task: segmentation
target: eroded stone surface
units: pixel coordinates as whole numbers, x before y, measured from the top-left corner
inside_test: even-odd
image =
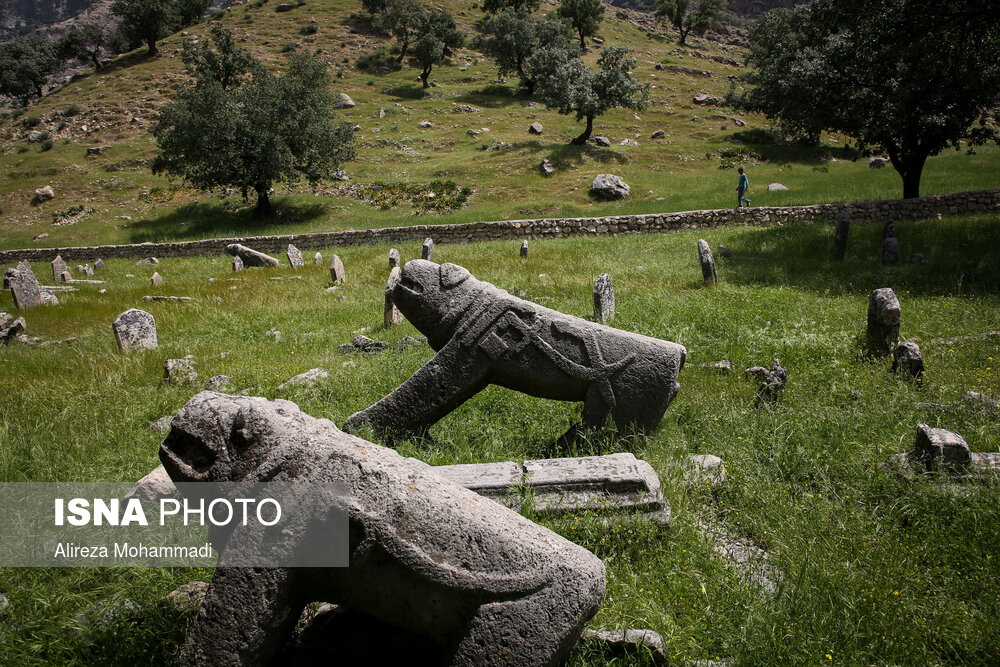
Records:
[[[403,315],[395,304],[393,297],[393,291],[400,280],[401,270],[399,267],[395,267],[391,271],[386,286],[384,296],[384,327],[389,327],[403,322]]]
[[[154,272],[151,277],[150,281],[152,286],[162,286],[164,283],[162,276],[158,272]]]
[[[202,392],[181,409],[160,449],[161,460],[174,481],[257,481],[261,473],[249,462],[267,452],[269,480],[346,484],[351,534],[364,537],[352,545],[349,568],[218,568],[181,652],[182,665],[226,664],[235,665],[266,664],[293,629],[303,605],[313,601],[331,602],[435,641],[446,653],[444,663],[458,665],[488,664],[497,666],[551,664],[566,656],[604,597],[604,565],[593,554],[490,500],[450,482],[417,461],[339,431],[331,422],[304,415],[293,403]],[[241,526],[227,539],[260,540],[252,530]],[[303,538],[291,533],[284,548],[295,550]],[[210,456],[190,457],[194,451],[210,451]]]
[[[233,258],[232,263],[232,272],[238,272],[244,270],[245,266],[242,259],[238,255]]]
[[[462,464],[433,467],[434,472],[454,483],[474,491],[479,494],[500,502],[510,501],[510,505],[516,510],[520,510],[520,499],[514,497],[516,486],[523,482],[524,472],[520,464],[510,461],[496,463]]]
[[[194,367],[193,357],[188,355],[180,359],[167,359],[164,363],[164,379],[171,384],[190,384],[197,380],[198,375]]]
[[[775,359],[770,369],[758,366],[746,369],[745,373],[755,379],[758,384],[756,397],[759,402],[773,402],[780,398],[788,379],[788,371],[780,365],[779,360]]]
[[[613,200],[627,198],[630,193],[630,187],[618,176],[611,174],[599,174],[594,179],[591,185],[590,193],[596,197]]]
[[[622,664],[643,664],[647,660],[656,665],[668,665],[664,641],[658,633],[650,629],[592,630],[587,628],[581,637],[586,641],[599,643],[604,654],[611,658],[627,661]]]
[[[51,264],[53,276],[53,282],[63,282],[63,274],[68,273],[69,269],[67,264],[61,257],[59,254],[52,260]]]
[[[226,247],[226,251],[229,255],[240,257],[243,263],[247,267],[277,267],[280,263],[277,259],[266,254],[247,247],[240,244],[231,244]]]
[[[344,282],[346,277],[344,266],[341,259],[338,255],[333,254],[331,258],[330,267],[331,281],[335,284],[339,284]]]
[[[314,256],[314,265],[322,265],[323,261],[323,257],[321,253],[317,251]]]
[[[933,428],[925,424],[918,424],[916,432],[913,454],[916,460],[923,462],[927,470],[932,472],[942,468],[956,469],[968,466],[971,460],[971,451],[965,440],[958,434],[939,428]]]
[[[392,289],[392,300],[412,324],[425,335],[437,355],[388,396],[350,418],[345,427],[349,430],[368,423],[382,433],[422,431],[491,383],[543,398],[584,402],[583,427],[600,427],[610,415],[620,430],[655,428],[678,390],[677,377],[687,356],[684,346],[615,329],[557,312],[518,298],[476,278],[461,266],[414,260],[405,265],[400,282]]]
[[[607,273],[602,273],[596,280],[593,292],[593,304],[594,320],[599,323],[605,323],[614,318],[615,312],[615,296],[613,286],[610,277]]]
[[[20,261],[16,268],[5,270],[5,281],[9,287],[16,307],[20,310],[25,310],[44,305],[58,305],[58,299],[51,293],[43,290],[33,273],[27,261]]]
[[[120,350],[141,349],[157,349],[157,334],[154,316],[147,312],[133,308],[119,315],[113,323],[113,328]]]
[[[277,386],[277,390],[281,391],[293,386],[304,386],[316,383],[329,377],[329,373],[325,370],[321,368],[314,368],[295,376]]]
[[[893,353],[892,371],[913,379],[918,379],[922,378],[924,367],[922,356],[919,346],[913,342],[901,342],[894,348]]]
[[[716,284],[718,281],[715,264],[709,244],[704,239],[699,239],[697,244],[699,259],[703,275],[703,280],[707,283]]]
[[[426,238],[422,245],[421,255],[422,259],[430,261],[433,259],[434,249],[434,242],[432,238]]]
[[[664,507],[659,478],[648,463],[636,458],[630,453],[620,453],[606,456],[533,460],[524,462],[526,482],[531,486],[535,510],[553,512],[598,509],[610,505],[616,508],[659,509]]]
[[[289,244],[286,251],[286,256],[291,268],[299,268],[304,267],[304,260],[301,252],[297,247],[292,244]]]
[[[395,248],[391,248],[388,254],[388,260],[390,269],[400,266],[400,256],[399,251]]]
[[[181,585],[166,596],[167,602],[181,613],[189,613],[198,609],[206,594],[209,587],[209,583],[202,581],[193,581]]]
[[[867,342],[870,351],[875,354],[889,354],[898,340],[901,321],[901,311],[900,304],[892,288],[881,288],[872,291],[870,295],[867,319]]]

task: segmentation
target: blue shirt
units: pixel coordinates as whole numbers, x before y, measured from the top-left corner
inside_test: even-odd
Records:
[[[740,174],[738,187],[741,189],[748,189],[749,183],[747,175],[745,174]]]

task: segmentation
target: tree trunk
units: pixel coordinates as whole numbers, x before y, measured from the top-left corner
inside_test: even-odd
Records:
[[[269,198],[269,187],[266,185],[259,185],[254,188],[257,194],[257,200],[255,214],[259,217],[270,217],[273,213],[273,208],[271,205]]]
[[[427,65],[420,74],[420,78],[422,82],[422,87],[426,89],[429,87],[428,79],[432,69],[432,65]]]
[[[686,45],[686,38],[688,33],[690,29],[685,30],[682,26],[678,26],[680,37],[678,44],[681,45]]]
[[[587,116],[586,118],[587,122],[586,127],[583,133],[571,141],[571,145],[584,145],[591,135],[593,128],[593,116]]]
[[[586,51],[586,49],[585,36],[582,29],[581,29],[577,32],[579,32],[580,42],[581,51]]]
[[[147,36],[146,40],[148,47],[148,57],[154,57],[157,55],[158,51],[156,44],[156,40],[155,36]]]
[[[890,161],[903,180],[903,198],[906,199],[919,197],[920,182],[924,165],[928,156],[927,152],[920,147],[910,152],[904,153],[894,150],[888,150]]]
[[[408,41],[404,41],[401,45],[401,50],[396,62],[401,64],[405,56],[408,46]]]
[[[95,51],[89,54],[90,58],[94,65],[95,70],[100,69],[101,65],[99,58],[99,52]]]
[[[38,84],[36,87],[36,92],[40,100],[43,96],[43,85],[45,84]]]

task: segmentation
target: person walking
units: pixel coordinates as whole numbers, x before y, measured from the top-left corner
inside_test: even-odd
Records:
[[[744,201],[749,209],[750,204],[750,200],[744,196],[749,187],[749,180],[742,167],[738,168],[739,178],[737,191],[738,193],[738,208],[742,207]]]

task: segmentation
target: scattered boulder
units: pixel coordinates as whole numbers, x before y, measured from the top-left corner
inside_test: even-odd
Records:
[[[323,257],[321,253],[317,251],[314,256],[314,265],[322,265],[323,261]]]
[[[96,270],[102,270],[105,268],[105,264],[101,258],[98,258],[95,263],[93,268]]]
[[[355,102],[351,98],[350,96],[345,93],[340,93],[333,102],[332,108],[339,109],[352,108],[356,106]]]
[[[54,199],[54,192],[51,186],[47,185],[40,188],[36,189],[31,200],[31,205],[37,205]]]
[[[596,135],[591,137],[586,141],[600,147],[611,147],[611,143],[610,139],[605,136],[600,135]]]
[[[233,379],[226,375],[214,375],[206,383],[205,388],[209,390],[220,390],[225,387],[233,384]]]
[[[281,13],[290,11],[294,9],[295,5],[291,3],[282,3],[275,6],[275,11]],[[338,106],[334,108],[339,108]]]
[[[849,212],[845,210],[839,214],[835,230],[833,257],[839,260],[844,258],[846,251],[850,228],[851,217]]]
[[[616,663],[620,661],[624,664],[645,664],[649,663],[659,666],[668,664],[664,641],[658,633],[649,629],[639,629],[605,630],[597,631],[587,628],[582,635],[582,639],[587,643],[599,645],[601,651],[607,659]]]
[[[277,390],[282,391],[293,386],[305,386],[314,384],[329,377],[329,373],[325,370],[321,368],[314,368],[293,377],[277,386]]]
[[[458,104],[453,107],[453,111],[456,113],[474,113],[479,112],[482,110],[471,105],[463,104]]]
[[[182,613],[191,613],[197,610],[204,598],[209,587],[209,583],[202,581],[194,581],[183,584],[167,595],[166,601],[177,610]]]
[[[612,200],[623,199],[629,196],[630,192],[630,188],[620,177],[610,174],[599,174],[594,179],[591,186],[590,191],[592,195],[600,198]]]
[[[174,497],[176,493],[176,487],[164,467],[160,465],[138,481],[124,497],[125,501],[135,498],[147,501],[157,502],[162,498]],[[169,431],[173,416],[161,418],[156,424],[165,419],[170,420],[162,430]]]
[[[434,249],[434,242],[432,238],[426,238],[422,244],[421,257],[422,259],[430,261],[433,259]]]
[[[397,349],[401,351],[409,348],[422,345],[426,342],[426,338],[422,337],[419,339],[409,336],[404,336],[397,344]]]
[[[788,189],[787,187],[780,183],[775,182],[768,185],[767,190],[770,191],[787,191]]]
[[[149,313],[133,308],[119,315],[113,322],[113,329],[120,350],[125,351],[133,349],[157,349],[157,335],[154,317]]]
[[[241,258],[238,255],[233,258],[232,263],[232,272],[239,272],[244,270],[245,266]]]
[[[151,286],[160,286],[164,285],[162,277],[158,272],[154,272],[151,277]]]
[[[15,341],[22,341],[24,338],[24,333],[27,328],[26,322],[23,317],[19,317],[7,326],[6,322],[0,323],[0,344],[7,345]]]
[[[657,129],[659,130],[654,131],[651,136],[651,139],[660,139],[665,138],[665,132],[661,129]]]
[[[708,454],[688,455],[685,460],[686,467],[685,472],[685,480],[691,483],[716,487],[723,485],[727,479],[726,470],[724,462],[720,457]]]
[[[265,332],[265,336],[271,338],[276,342],[280,341],[282,337],[282,332],[275,328],[271,328]]]
[[[369,338],[363,335],[358,335],[353,339],[352,343],[343,344],[338,347],[338,352],[343,353],[374,353],[379,352],[387,348],[387,344],[382,341],[377,341]]]
[[[553,164],[547,159],[543,159],[539,164],[538,168],[540,172],[543,176],[548,176],[553,174],[555,170]]]
[[[873,157],[868,159],[868,167],[872,169],[880,169],[884,168],[889,161],[886,157]]]
[[[394,303],[392,294],[395,287],[400,282],[401,270],[399,267],[394,267],[390,272],[384,295],[384,327],[388,328],[403,321],[403,316]]]
[[[923,462],[928,472],[933,472],[940,469],[957,469],[967,466],[971,460],[971,451],[966,441],[958,434],[939,428],[933,428],[924,424],[918,424],[916,434],[913,453],[916,460]]]
[[[703,279],[705,283],[718,284],[718,279],[714,259],[708,243],[704,239],[699,239],[697,243],[698,253],[703,275]]]
[[[770,370],[759,366],[746,369],[746,374],[755,378],[759,384],[756,396],[758,403],[773,402],[780,398],[786,385],[788,377],[788,372],[776,358]]]
[[[345,270],[342,262],[338,255],[333,254],[331,258],[330,267],[331,281],[335,284],[342,284],[345,280]]]
[[[901,321],[901,311],[900,304],[892,288],[881,288],[872,291],[870,295],[867,319],[867,343],[870,352],[874,354],[885,355],[890,353],[898,340]]]
[[[188,355],[181,359],[167,359],[164,363],[164,379],[171,384],[189,384],[194,383],[197,379],[198,375],[194,367],[193,356]]]
[[[388,260],[390,269],[400,266],[400,255],[398,250],[394,248],[391,248],[388,254]]]
[[[421,128],[428,129],[434,126],[433,125],[430,121],[425,120],[418,122],[418,126]]]
[[[140,260],[135,263],[136,266],[148,266],[157,265],[160,263],[156,257],[149,257]]]
[[[913,342],[900,342],[893,350],[893,360],[891,370],[894,372],[913,379],[921,379],[924,369],[923,360],[919,346]]]
[[[698,105],[705,106],[725,106],[726,102],[724,98],[702,92],[694,95],[693,98],[693,102]]]
[[[102,155],[113,146],[110,145],[104,145],[96,147],[86,147],[86,155],[89,156],[98,155]]]
[[[520,249],[520,258],[528,258],[528,240],[523,240]]]
[[[41,141],[45,138],[45,133],[39,130],[33,130],[29,132],[28,139],[28,143],[37,143]]]
[[[474,129],[471,129],[467,130],[467,135],[473,137],[478,136],[481,132],[481,130]]]
[[[68,273],[69,269],[65,261],[58,255],[52,260],[51,265],[54,282],[63,282],[62,277],[64,273]]]
[[[280,262],[275,258],[247,247],[240,244],[231,244],[226,247],[226,251],[229,255],[240,257],[243,263],[247,267],[278,267]]]
[[[301,251],[296,246],[289,244],[287,248],[286,255],[288,261],[291,268],[299,268],[304,267],[304,260]]]
[[[543,125],[539,122],[536,121],[529,126],[528,131],[531,134],[535,135],[539,135],[543,133]]]
[[[602,324],[608,322],[614,318],[615,312],[615,296],[613,286],[609,274],[603,272],[597,279],[593,291],[593,303],[594,321]]]

